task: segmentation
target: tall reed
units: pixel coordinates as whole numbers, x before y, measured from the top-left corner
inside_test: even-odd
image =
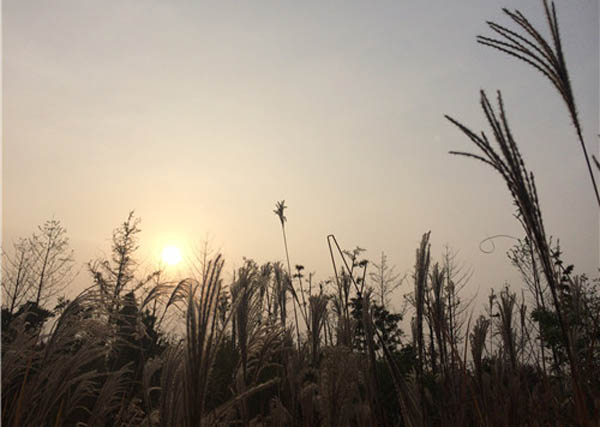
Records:
[[[482,36],[476,37],[479,43],[499,50],[523,61],[532,66],[543,74],[549,80],[559,93],[566,105],[578,138],[585,160],[598,204],[600,208],[600,196],[582,133],[582,127],[579,119],[563,48],[554,1],[548,5],[548,0],[543,0],[545,15],[551,36],[551,41],[546,40],[541,34],[519,10],[502,9],[508,17],[520,27],[521,34],[508,28],[493,22],[488,22],[489,26],[500,38],[494,38]]]
[[[184,416],[183,425],[191,427],[205,424],[205,405],[207,397],[209,380],[215,361],[218,348],[224,336],[224,330],[217,328],[218,322],[218,303],[222,282],[220,277],[223,265],[222,257],[218,256],[208,264],[207,273],[199,283],[190,279],[186,318],[186,332],[184,364],[185,375],[183,377]]]
[[[527,236],[535,247],[538,258],[541,262],[543,271],[552,296],[562,335],[567,347],[572,382],[575,398],[575,405],[580,420],[588,420],[584,394],[579,379],[579,370],[577,358],[573,348],[571,333],[565,317],[559,296],[560,290],[560,281],[558,277],[543,222],[537,191],[533,174],[526,169],[525,164],[509,126],[500,92],[497,95],[499,112],[494,111],[484,91],[481,91],[481,105],[490,126],[499,151],[493,147],[485,132],[478,135],[454,119],[448,116],[445,117],[460,129],[481,151],[483,155],[463,152],[451,151],[451,153],[479,160],[495,169],[504,180],[510,192],[517,207],[517,218],[521,224]]]

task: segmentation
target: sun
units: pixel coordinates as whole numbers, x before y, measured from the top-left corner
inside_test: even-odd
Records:
[[[181,251],[178,247],[174,246],[166,246],[162,252],[162,260],[168,265],[173,266],[178,264],[182,259]]]

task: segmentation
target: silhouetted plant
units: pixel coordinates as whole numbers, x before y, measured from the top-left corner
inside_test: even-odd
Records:
[[[402,315],[398,313],[393,313],[377,303],[371,302],[370,307],[373,325],[376,330],[381,342],[374,342],[375,350],[380,351],[381,345],[385,345],[390,351],[395,352],[399,351],[402,346],[402,341],[403,333],[398,324],[402,321]],[[363,296],[359,294],[351,299],[352,316],[356,322],[354,341],[354,346],[359,352],[367,352],[367,344],[365,334],[365,326],[363,320]]]
[[[446,115],[446,118],[454,124],[473,141],[484,154],[480,155],[462,152],[450,152],[477,159],[493,167],[503,178],[510,191],[518,210],[517,217],[523,227],[526,234],[536,249],[536,254],[541,263],[545,278],[550,290],[561,330],[562,335],[567,343],[567,352],[575,398],[575,406],[580,420],[590,418],[585,413],[584,393],[579,378],[579,365],[573,346],[571,332],[566,319],[562,312],[562,306],[559,295],[561,287],[556,269],[553,262],[549,241],[546,236],[533,174],[527,171],[522,157],[508,125],[501,96],[498,91],[499,114],[495,112],[491,106],[485,93],[481,90],[481,102],[482,108],[493,131],[494,137],[499,147],[499,152],[494,149],[484,132],[479,136],[455,120]]]
[[[137,234],[141,231],[139,228],[140,219],[135,217],[132,210],[128,216],[127,220],[119,227],[113,231],[112,242],[112,256],[111,260],[98,260],[88,263],[89,270],[93,277],[95,283],[105,299],[109,312],[117,311],[120,306],[120,301],[121,295],[124,290],[130,291],[134,289],[133,285],[136,262],[133,256],[138,247],[137,238]]]
[[[484,45],[492,47],[519,59],[531,65],[548,78],[559,93],[566,105],[576,131],[585,159],[593,186],[598,205],[600,208],[600,196],[590,162],[582,133],[582,127],[578,118],[576,104],[571,84],[561,39],[555,5],[552,1],[549,8],[547,0],[543,0],[545,15],[552,39],[548,42],[520,11],[503,10],[520,28],[521,34],[493,22],[488,22],[489,26],[500,38],[493,38],[482,36],[477,37],[478,42]]]
[[[134,276],[139,221],[132,213],[113,234],[111,259],[88,264],[96,286],[71,300],[61,298],[52,314],[42,306],[53,289],[60,289],[68,280],[67,270],[32,250],[31,244],[46,250],[51,245],[30,240],[20,241],[11,255],[3,254],[2,365],[2,425],[97,425],[192,426],[201,425],[345,426],[538,425],[595,424],[600,415],[600,283],[574,273],[574,267],[563,263],[560,251],[546,236],[533,175],[527,169],[508,125],[500,92],[496,111],[482,90],[481,105],[494,137],[475,133],[452,118],[447,118],[475,143],[481,153],[456,153],[483,161],[500,173],[511,193],[525,236],[509,253],[509,260],[516,266],[534,299],[533,310],[509,288],[490,294],[488,310],[472,323],[460,291],[471,274],[456,263],[454,253],[447,249],[437,264],[431,259],[430,232],[425,233],[416,252],[413,290],[407,298],[413,307],[413,344],[402,343],[401,315],[391,312],[388,295],[401,282],[383,257],[371,275],[361,247],[344,252],[333,235],[327,236],[334,276],[330,281],[313,284],[313,276],[298,264],[292,276],[285,226],[285,202],[277,202],[275,212],[281,223],[288,271],[279,263],[258,264],[246,259],[227,286],[222,276],[224,262],[220,256],[212,259],[206,249],[196,268],[197,278],[166,284],[158,273],[139,280]],[[546,42],[520,12],[505,12],[526,33],[522,35],[490,22],[499,39],[481,37],[477,40],[531,63],[553,82],[565,100],[585,151],[560,42],[555,10],[544,3],[553,43]],[[172,308],[182,313],[186,331],[164,332],[163,319]],[[55,224],[48,225],[55,233],[56,248],[67,250],[65,233]],[[294,306],[295,328],[286,326],[288,294]],[[546,370],[546,349],[552,349],[552,366]],[[301,332],[296,304],[307,328]]]
[[[390,301],[391,294],[401,286],[407,275],[401,277],[400,273],[395,273],[395,266],[390,266],[388,262],[387,257],[382,251],[379,263],[372,263],[375,271],[370,273],[369,277],[373,286],[373,291],[378,300],[378,304],[383,307],[388,306]]]
[[[486,317],[482,315],[477,320],[469,337],[471,346],[471,352],[476,375],[479,382],[481,384],[482,376],[482,365],[484,350],[490,322]]]
[[[218,257],[209,263],[206,274],[201,282],[189,281],[187,310],[186,317],[186,336],[184,360],[185,375],[183,377],[184,415],[183,424],[187,426],[203,425],[207,414],[205,408],[208,392],[208,386],[218,350],[224,337],[224,330],[217,329],[218,321],[218,300],[222,283],[220,277],[223,265],[222,257]]]
[[[300,304],[292,282],[292,274],[287,241],[287,237],[285,229],[285,223],[287,219],[284,212],[287,207],[284,200],[276,202],[276,208],[274,212],[279,219],[281,224],[285,251],[289,277],[288,284],[293,297],[292,303],[294,312],[294,316],[296,331],[298,348],[300,348],[300,334],[298,318],[296,304]]]
[[[3,293],[3,305],[6,315],[3,315],[3,321],[10,316],[24,303],[31,293],[33,274],[32,266],[34,261],[30,241],[23,238],[13,245],[12,253],[2,250],[2,272],[1,281]]]

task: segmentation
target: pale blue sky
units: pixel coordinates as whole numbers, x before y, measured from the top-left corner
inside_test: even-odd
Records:
[[[529,168],[536,174],[547,232],[561,239],[567,262],[575,263],[579,270],[594,274],[598,266],[598,214],[583,157],[562,102],[546,80],[523,64],[475,43],[476,34],[489,34],[485,20],[509,24],[499,7],[517,7],[543,27],[541,1],[328,2],[288,2],[102,1],[3,1],[3,244],[25,235],[54,214],[67,228],[79,264],[109,250],[110,234],[133,208],[142,219],[141,256],[149,265],[165,243],[172,242],[186,247],[211,235],[215,246],[222,248],[231,268],[247,256],[262,262],[284,258],[279,223],[272,211],[277,200],[286,199],[291,259],[324,279],[331,274],[325,236],[333,232],[344,247],[364,246],[373,260],[383,249],[402,273],[410,270],[421,233],[431,229],[434,256],[446,243],[459,250],[459,258],[475,270],[469,289],[496,287],[516,279],[504,255],[512,242],[497,240],[497,251],[490,256],[479,251],[479,242],[495,233],[521,236],[509,195],[498,175],[478,163],[446,154],[450,149],[471,150],[472,146],[442,115],[448,114],[479,130],[485,125],[479,106],[478,90],[503,90],[508,116]],[[598,152],[598,1],[591,0],[557,2],[564,44],[589,151]]]

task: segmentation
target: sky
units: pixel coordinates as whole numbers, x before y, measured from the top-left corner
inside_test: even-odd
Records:
[[[344,248],[366,247],[365,257],[376,262],[382,250],[401,273],[410,274],[421,235],[431,229],[432,255],[438,260],[445,244],[457,251],[457,260],[473,273],[466,292],[483,294],[508,282],[518,290],[520,284],[505,255],[514,241],[498,237],[492,254],[480,250],[482,240],[498,234],[522,237],[510,196],[499,176],[481,163],[449,155],[448,150],[475,150],[471,143],[443,117],[447,113],[475,130],[487,129],[479,105],[479,90],[502,91],[509,121],[528,167],[535,173],[547,234],[560,238],[566,263],[574,263],[577,271],[597,277],[600,239],[598,212],[583,155],[563,103],[550,83],[528,66],[474,42],[477,34],[490,35],[486,20],[510,25],[500,6],[519,9],[546,32],[541,1],[380,1],[286,2],[106,1],[100,2],[6,0],[2,2],[3,114],[2,167],[2,244],[7,251],[16,238],[27,235],[52,216],[65,225],[81,272],[74,285],[81,288],[92,283],[83,263],[109,254],[111,234],[133,208],[142,221],[138,255],[142,269],[152,269],[166,244],[181,246],[186,258],[207,239],[225,255],[227,272],[241,265],[244,256],[262,262],[285,259],[280,224],[273,212],[276,201],[285,199],[290,259],[323,280],[333,274],[325,236],[333,233]],[[588,151],[598,153],[599,113],[599,13],[597,0],[557,1],[564,47]]]

